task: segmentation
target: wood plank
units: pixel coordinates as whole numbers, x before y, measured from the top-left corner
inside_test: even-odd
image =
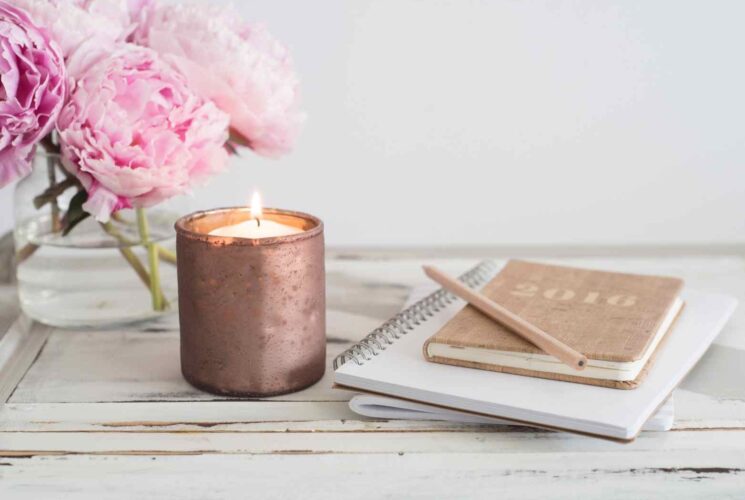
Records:
[[[42,348],[53,331],[51,327],[34,322],[24,316],[20,316],[0,340],[0,404],[6,402],[36,358]]]
[[[472,431],[491,432],[497,431],[514,432],[519,428],[510,426],[498,427],[411,420],[375,420],[359,416],[351,411],[345,401],[313,402],[291,401],[215,401],[199,403],[173,401],[167,402],[78,403],[10,403],[0,407],[0,431],[19,432],[75,431],[80,432],[140,431],[261,432],[308,431],[371,432],[410,431],[414,432],[437,431],[460,432]],[[745,429],[745,402],[739,401],[718,400],[686,391],[677,391],[676,396],[676,418],[674,430],[709,429]]]
[[[175,401],[203,401],[224,400],[229,398],[205,393],[190,386],[183,378],[180,371],[178,332],[172,330],[151,332],[145,331],[66,331],[55,329],[42,354],[18,386],[10,400],[15,403],[54,402]],[[332,359],[351,344],[351,332],[368,330],[378,325],[377,320],[344,312],[329,312],[329,342],[327,348],[327,366],[330,367]],[[332,373],[329,367],[323,379],[306,390],[271,399],[289,401],[342,401],[350,399],[345,391],[332,390]]]
[[[674,392],[675,416],[674,429],[736,428],[741,429],[745,428],[745,401],[738,399],[730,399],[710,396],[689,391],[683,389],[679,389]]]
[[[493,433],[494,426],[464,425],[442,422],[395,420],[376,420],[362,417],[352,412],[345,402],[218,401],[205,402],[195,405],[191,402],[88,403],[8,404],[0,407],[0,432],[43,432],[58,431],[93,432],[152,431],[171,432],[311,432],[438,431],[451,432],[481,430]],[[505,425],[501,430],[515,429]]]
[[[585,498],[624,499],[655,498],[688,499],[741,497],[744,485],[743,455],[730,452],[719,453],[685,450],[674,455],[653,450],[643,455],[644,465],[639,465],[633,455],[610,452],[545,454],[541,453],[484,454],[478,453],[428,454],[286,455],[132,456],[71,456],[0,460],[0,496],[19,500],[44,498],[67,499],[151,499],[166,500],[188,498],[294,498],[301,492],[304,499],[311,500],[343,497],[350,500],[388,498],[519,498],[525,500],[551,498]]]
[[[745,444],[745,430],[708,430],[703,432],[693,431],[649,432],[641,434],[634,443],[624,444],[564,433],[544,432],[377,432],[363,434],[338,432],[258,432],[252,433],[230,432],[41,432],[0,432],[0,456],[51,454],[190,454],[199,453],[234,454],[311,453],[316,454],[339,453],[441,453],[445,452],[494,453],[542,453],[600,451],[636,454],[643,452],[665,450],[671,453],[685,450],[712,451],[738,451],[741,455]]]
[[[342,260],[419,260],[427,258],[507,258],[515,256],[526,258],[539,258],[554,257],[563,258],[594,257],[635,258],[684,257],[697,256],[708,257],[723,256],[727,257],[745,255],[745,243],[720,243],[698,244],[675,243],[671,244],[603,244],[583,243],[573,245],[567,244],[558,245],[546,244],[537,244],[529,245],[513,244],[466,246],[452,245],[436,247],[429,246],[377,247],[333,246],[326,249],[327,258]]]

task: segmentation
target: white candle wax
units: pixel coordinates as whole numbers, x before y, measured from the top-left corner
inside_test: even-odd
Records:
[[[253,239],[284,236],[302,232],[303,230],[296,227],[287,225],[275,221],[264,219],[260,219],[260,225],[256,219],[251,219],[237,224],[219,227],[209,232],[209,235],[228,237],[248,238]]]

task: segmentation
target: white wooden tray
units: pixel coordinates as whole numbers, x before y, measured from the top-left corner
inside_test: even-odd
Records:
[[[544,494],[567,496],[603,493],[604,498],[637,497],[664,492],[676,498],[736,495],[745,491],[745,308],[740,308],[710,351],[675,393],[676,421],[673,432],[644,434],[633,444],[623,445],[559,433],[424,421],[378,421],[361,418],[347,408],[348,393],[331,388],[330,373],[316,385],[295,394],[260,400],[239,400],[218,397],[195,390],[180,377],[176,318],[125,330],[99,331],[59,330],[19,318],[0,340],[0,498],[92,497],[162,498],[246,495],[250,491],[260,491],[278,497],[303,491],[305,498],[351,497],[409,496],[405,492],[447,496],[537,498]],[[426,261],[456,274],[478,259],[426,259],[418,256],[394,258],[376,255],[374,259],[345,255],[328,261],[328,359],[337,354],[399,309],[411,286],[424,282],[419,266]],[[745,304],[745,259],[737,256],[689,257],[548,259],[553,262],[639,272],[680,275],[697,288],[733,293]]]

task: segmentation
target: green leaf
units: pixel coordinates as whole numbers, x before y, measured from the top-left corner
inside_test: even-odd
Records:
[[[87,200],[88,196],[86,190],[79,190],[71,200],[66,214],[63,219],[62,235],[65,236],[78,224],[91,215],[83,209],[82,206]]]

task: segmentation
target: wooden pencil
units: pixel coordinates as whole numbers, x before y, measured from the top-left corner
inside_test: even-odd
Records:
[[[445,289],[466,301],[484,314],[549,354],[576,370],[583,370],[587,364],[587,358],[583,355],[539,328],[511,312],[482,294],[468,287],[458,280],[431,266],[423,266],[424,271],[427,276],[439,284]]]

